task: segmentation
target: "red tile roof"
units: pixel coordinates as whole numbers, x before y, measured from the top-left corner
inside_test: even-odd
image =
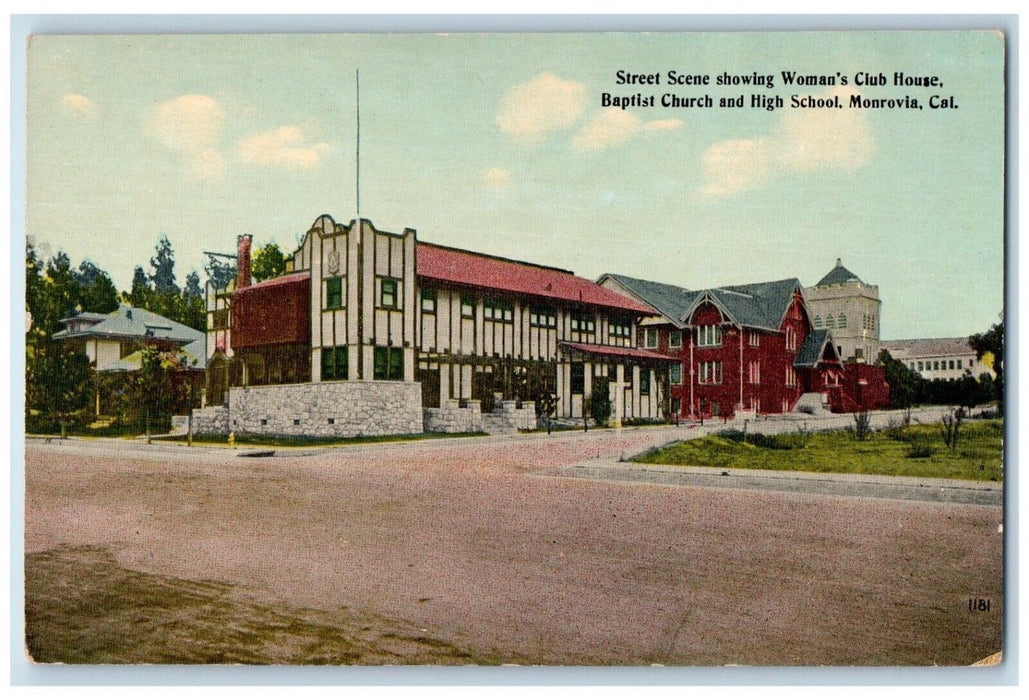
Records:
[[[596,355],[616,357],[678,362],[679,358],[641,349],[626,347],[620,347],[583,343],[561,341],[559,344],[581,352]]]
[[[656,313],[653,309],[633,299],[602,287],[569,271],[419,242],[417,249],[417,273],[419,277],[461,286],[477,287],[547,299],[567,301],[650,315]]]
[[[302,272],[291,273],[253,284],[243,288],[235,290],[234,294],[244,294],[256,290],[263,290],[275,287],[280,286],[298,283],[309,279],[310,275],[309,271],[300,271]]]

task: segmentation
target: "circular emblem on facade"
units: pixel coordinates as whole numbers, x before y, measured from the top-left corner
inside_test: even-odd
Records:
[[[340,267],[340,256],[339,252],[334,250],[335,251],[330,252],[327,261],[328,270],[333,274],[338,274]]]

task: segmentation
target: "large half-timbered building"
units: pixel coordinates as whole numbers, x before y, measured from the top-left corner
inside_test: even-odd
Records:
[[[458,411],[471,404],[483,414],[519,410],[546,395],[556,397],[558,418],[582,418],[587,397],[598,390],[608,393],[616,420],[664,417],[667,413],[668,370],[674,358],[634,346],[638,321],[654,312],[649,306],[565,270],[417,241],[412,228],[397,234],[378,230],[365,218],[343,225],[324,215],[315,221],[280,277],[254,284],[250,281],[250,236],[239,236],[238,278],[226,290],[208,289],[209,369],[207,403],[228,407],[230,427],[268,433],[361,434],[420,432],[421,409]]]

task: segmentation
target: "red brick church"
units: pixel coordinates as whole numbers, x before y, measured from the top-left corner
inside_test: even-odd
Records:
[[[862,364],[843,364],[827,329],[814,329],[798,280],[792,278],[768,282],[695,290],[609,273],[598,280],[601,285],[652,306],[658,314],[640,322],[638,343],[641,348],[677,357],[678,362],[670,368],[670,414],[686,418],[781,413],[797,410],[845,412],[886,408],[890,394],[881,368]]]

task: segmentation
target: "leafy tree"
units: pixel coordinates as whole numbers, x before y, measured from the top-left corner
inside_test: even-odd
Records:
[[[252,273],[254,280],[258,282],[280,276],[285,271],[285,257],[278,245],[272,242],[259,249],[253,258]]]
[[[132,397],[144,415],[145,431],[149,437],[152,423],[165,420],[172,397],[172,385],[169,362],[165,354],[150,345],[141,350],[140,369],[132,373],[130,381]]]
[[[890,403],[892,408],[908,408],[915,402],[918,391],[919,375],[912,371],[902,362],[893,358],[889,352],[884,349],[879,353],[878,362],[884,369],[885,378],[890,388]]]
[[[969,344],[976,351],[977,359],[981,360],[986,353],[990,353],[993,357],[993,369],[996,376],[993,382],[995,393],[995,397],[998,402],[998,410],[1003,414],[1004,394],[1003,370],[1004,354],[1004,324],[1002,320],[999,324],[994,324],[987,332],[980,334],[975,334],[969,337]]]

